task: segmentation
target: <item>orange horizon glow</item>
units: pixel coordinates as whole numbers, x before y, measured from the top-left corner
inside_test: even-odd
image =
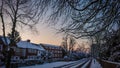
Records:
[[[43,35],[39,34],[37,35],[39,36],[34,35],[36,36],[31,35],[27,36],[26,35],[22,36],[22,40],[24,40],[24,41],[29,39],[32,43],[37,43],[38,44],[42,43],[49,44],[58,45],[59,46],[60,45],[62,40],[61,41],[60,37],[55,39],[54,40],[53,35],[49,34],[50,35],[45,35],[41,34]]]

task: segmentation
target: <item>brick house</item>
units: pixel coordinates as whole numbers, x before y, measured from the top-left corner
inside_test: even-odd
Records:
[[[51,58],[51,59],[56,60],[62,59],[63,57],[63,48],[59,46],[48,44],[39,44],[42,45],[45,50],[49,53],[53,55],[52,56],[50,55],[48,55],[52,57]]]
[[[44,50],[45,52],[44,48],[43,48],[39,46],[38,45],[38,44],[31,43],[30,41],[21,41],[17,43],[17,45],[18,49],[15,50],[16,52],[15,56],[18,56],[19,57],[19,61],[20,59],[22,62],[26,62],[29,61],[27,62],[32,61],[40,61],[41,59],[41,55]],[[19,53],[18,54],[18,52],[19,52]]]
[[[26,41],[20,41],[13,46],[10,46],[10,49],[11,47],[14,53],[12,55],[11,59],[11,63],[25,63],[27,61],[40,61],[41,59],[41,55],[44,50],[45,52],[45,49],[41,46],[37,44],[32,43],[28,40]],[[5,58],[3,55],[2,51],[3,53],[3,49],[4,50],[8,49],[9,45],[10,41],[11,40],[6,37],[7,43],[8,45],[6,45],[5,41],[3,37],[4,36],[0,36],[0,63],[1,61],[1,60]]]

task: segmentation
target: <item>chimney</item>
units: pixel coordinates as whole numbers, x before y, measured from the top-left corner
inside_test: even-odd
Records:
[[[29,38],[27,41],[28,42],[30,42]]]

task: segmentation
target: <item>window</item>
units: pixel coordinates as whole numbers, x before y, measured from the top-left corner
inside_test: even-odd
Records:
[[[20,58],[19,57],[15,57],[16,60]]]
[[[12,56],[12,58],[10,59],[15,60],[19,60],[19,57],[17,56]]]
[[[36,50],[34,49],[29,49],[27,50],[31,53],[36,53]]]
[[[41,54],[41,51],[39,51],[39,54]]]
[[[20,49],[19,48],[15,48],[16,50],[14,51],[19,52],[20,52]]]
[[[30,56],[30,59],[32,59],[32,56]]]
[[[28,56],[28,57],[29,60],[33,60],[37,58],[34,56]]]
[[[62,51],[59,51],[59,53],[62,53]]]
[[[31,58],[31,56],[28,56],[29,61]]]

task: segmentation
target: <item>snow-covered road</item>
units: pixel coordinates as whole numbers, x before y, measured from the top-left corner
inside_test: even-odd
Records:
[[[64,62],[66,61],[55,62],[51,63],[47,63],[39,65],[30,66],[22,67],[18,67],[21,68],[52,68],[62,66],[72,64],[85,61],[87,59],[82,59],[77,61]]]
[[[102,68],[100,64],[98,63],[96,59],[92,59],[84,58],[86,59],[82,59],[77,61],[65,62],[64,61],[62,62],[63,61],[59,62],[47,63],[41,65],[37,65],[24,67],[18,67],[21,68],[87,68],[85,67],[90,68]]]
[[[80,61],[77,63],[70,64],[56,67],[54,68],[102,68],[98,61],[96,59],[90,58],[85,60]]]
[[[39,65],[30,66],[22,67],[18,67],[21,68],[51,68],[60,66],[70,64],[75,63],[79,61],[81,60],[79,60],[77,61],[73,61],[67,62],[61,61],[59,62],[47,63]],[[83,59],[80,61],[85,61]]]
[[[85,58],[77,61],[72,61],[68,62],[62,61],[49,63],[45,63],[40,65],[36,65],[23,67],[18,67],[21,68],[102,68],[102,67],[99,63],[98,61],[100,60],[97,60],[93,58]],[[104,64],[105,63],[105,65],[103,65],[103,68],[116,68],[116,65],[118,65],[117,68],[120,68],[120,63],[112,62],[104,60],[101,61],[102,63],[100,64]],[[5,68],[5,66],[3,66],[1,67],[0,65],[0,68]],[[104,61],[104,63],[102,62]],[[113,65],[114,65],[114,66],[113,67]]]

